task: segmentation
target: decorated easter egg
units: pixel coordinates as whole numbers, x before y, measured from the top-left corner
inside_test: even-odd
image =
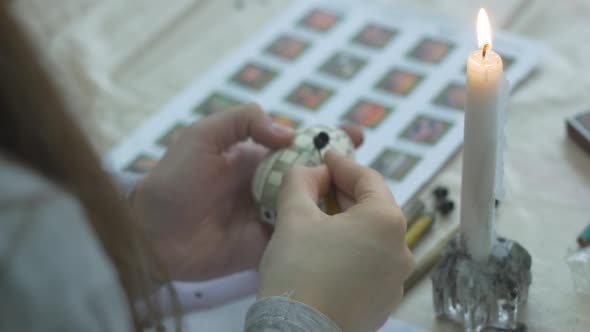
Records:
[[[286,148],[274,151],[265,158],[258,167],[253,180],[252,187],[254,199],[259,209],[261,219],[270,224],[274,224],[277,216],[276,209],[277,199],[284,174],[292,167],[296,165],[311,167],[323,165],[323,156],[329,150],[335,150],[347,156],[354,156],[354,144],[348,135],[342,129],[320,125],[315,125],[297,131],[292,145]]]

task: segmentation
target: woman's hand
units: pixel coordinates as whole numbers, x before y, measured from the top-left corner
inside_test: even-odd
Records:
[[[268,150],[289,146],[294,136],[293,130],[274,123],[257,105],[248,104],[229,110],[216,113],[191,125],[173,142],[163,158],[138,186],[133,201],[133,209],[143,223],[155,245],[158,253],[171,272],[173,279],[203,280],[251,268],[257,267],[270,236],[270,228],[259,221],[259,215],[252,198],[251,183],[256,168]],[[345,128],[357,146],[362,139],[362,133],[356,128]]]
[[[327,166],[312,168],[293,168],[284,180],[278,203],[278,215],[274,233],[263,257],[260,269],[259,298],[285,295],[316,308],[330,318],[345,331],[375,331],[383,324],[403,295],[403,283],[413,268],[413,258],[404,241],[406,226],[405,220],[390,191],[380,174],[330,150],[326,156]],[[328,216],[317,207],[318,200],[328,192],[331,182],[335,184],[340,196],[348,198],[348,208],[340,214]]]

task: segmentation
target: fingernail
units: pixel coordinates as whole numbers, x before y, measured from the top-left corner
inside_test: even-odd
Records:
[[[334,149],[329,149],[326,153],[334,154],[334,155],[342,157],[353,160],[355,160],[354,156],[352,155],[348,155],[338,150]]]
[[[271,126],[271,131],[276,134],[278,135],[285,136],[290,136],[294,134],[294,130],[293,129],[289,127],[276,122],[273,122]]]

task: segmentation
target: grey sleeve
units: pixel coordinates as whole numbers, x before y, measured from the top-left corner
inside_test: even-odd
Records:
[[[3,168],[0,159],[0,184],[6,191],[0,190],[0,274],[0,331],[58,331],[62,332],[77,331],[97,332],[102,331],[124,332],[132,331],[132,324],[127,301],[115,270],[89,224],[83,211],[74,199],[43,181],[20,170]]]
[[[247,313],[244,332],[272,332],[276,331],[289,332],[303,332],[312,331],[335,332],[341,332],[340,328],[326,316],[317,310],[300,302],[295,301],[286,297],[279,296],[275,297],[270,297],[259,300],[250,307]]]

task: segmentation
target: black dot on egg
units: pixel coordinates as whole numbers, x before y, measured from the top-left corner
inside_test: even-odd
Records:
[[[313,142],[316,149],[320,150],[324,148],[328,145],[330,141],[330,137],[326,132],[322,131],[321,131],[313,138]]]

